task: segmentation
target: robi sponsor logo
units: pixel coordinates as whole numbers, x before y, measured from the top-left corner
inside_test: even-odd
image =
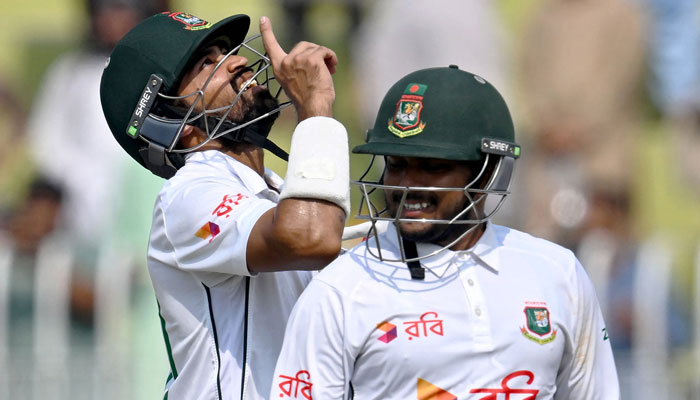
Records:
[[[438,313],[432,311],[428,311],[420,315],[418,319],[401,323],[404,327],[404,333],[409,341],[420,338],[424,338],[434,336],[444,336],[444,320],[440,319]],[[385,333],[380,336],[376,339],[388,344],[399,337],[397,326],[387,321],[383,321],[377,324],[377,329]]]
[[[518,397],[519,399],[526,400],[535,400],[539,392],[539,389],[511,388],[510,385],[510,381],[516,378],[523,377],[528,377],[524,384],[530,386],[533,382],[535,377],[531,371],[521,370],[512,373],[505,377],[500,383],[501,388],[485,388],[471,389],[469,393],[484,393],[487,395],[478,399],[479,400],[496,400],[499,393],[500,394],[504,394],[506,399],[511,399],[515,395],[523,395],[526,397]]]
[[[378,324],[376,328],[387,333],[381,336],[377,339],[385,343],[388,343],[392,341],[397,338],[397,326],[386,321],[385,321]]]
[[[281,392],[279,395],[280,398],[293,398],[295,399],[302,398],[306,400],[312,400],[312,396],[311,392],[313,385],[310,374],[307,370],[299,370],[294,376],[280,375],[281,381],[278,386]],[[303,397],[298,397],[300,395]]]

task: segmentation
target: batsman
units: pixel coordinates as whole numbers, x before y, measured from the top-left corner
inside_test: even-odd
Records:
[[[311,279],[311,270],[321,269],[339,254],[343,227],[349,210],[348,143],[345,127],[333,118],[334,88],[331,76],[338,61],[332,49],[302,41],[287,54],[277,43],[268,17],[259,20],[264,52],[253,44],[259,35],[246,40],[251,19],[239,13],[214,24],[185,12],[168,12],[152,16],[133,28],[113,49],[101,79],[101,100],[105,117],[117,142],[140,165],[166,180],[156,200],[148,250],[148,267],[158,304],[162,330],[171,368],[163,398],[192,400],[237,399],[266,400],[285,325],[294,302]],[[281,92],[270,89],[277,81],[296,109],[298,120],[288,155],[267,137],[284,103],[279,101]],[[289,161],[285,180],[264,166],[264,148]]]

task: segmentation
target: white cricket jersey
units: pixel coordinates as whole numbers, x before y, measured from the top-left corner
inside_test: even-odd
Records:
[[[171,375],[166,386],[167,399],[262,399],[267,400],[273,370],[282,341],[286,321],[296,300],[311,278],[311,273],[299,271],[251,274],[246,264],[246,248],[249,235],[258,218],[277,203],[278,193],[267,186],[277,186],[283,181],[270,170],[266,170],[265,179],[243,164],[218,151],[205,151],[189,154],[185,165],[165,184],[156,201],[148,254],[148,267],[158,303],[165,342],[170,362]]]
[[[602,400],[619,398],[617,374],[604,323],[591,282],[578,261],[570,251],[552,243],[506,227],[489,224],[483,236],[470,251],[456,252],[446,250],[423,260],[425,281],[413,280],[405,263],[381,262],[368,253],[363,242],[336,260],[317,275],[297,302],[288,323],[284,344],[275,371],[269,399],[331,400],[335,399],[502,400],[583,399]],[[399,257],[395,228],[391,227],[379,237],[385,259]],[[418,254],[430,254],[438,246],[418,244]],[[368,242],[376,251],[375,240]]]

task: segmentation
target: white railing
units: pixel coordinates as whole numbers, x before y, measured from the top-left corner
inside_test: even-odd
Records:
[[[43,241],[37,253],[34,276],[33,360],[33,381],[41,384],[34,385],[34,400],[50,398],[67,398],[70,394],[69,379],[70,367],[69,363],[70,341],[70,322],[71,276],[74,263],[73,248],[63,235],[52,235]]]
[[[694,298],[682,305],[694,308],[693,319],[688,324],[694,333],[694,340],[684,348],[672,348],[670,339],[672,335],[667,316],[676,305],[671,304],[673,293],[674,251],[671,239],[661,234],[654,234],[641,242],[632,260],[635,264],[634,278],[631,283],[630,308],[632,327],[630,335],[631,351],[616,349],[615,353],[623,399],[647,400],[682,399],[700,399],[700,347],[700,261],[700,242],[694,264]],[[618,323],[612,310],[615,306],[609,296],[612,284],[611,274],[619,273],[614,266],[617,243],[614,237],[603,231],[594,231],[583,238],[577,254],[594,284],[605,319],[608,326]],[[678,371],[692,371],[685,374]]]
[[[75,259],[68,235],[55,235],[44,240],[36,254],[33,267],[33,301],[32,330],[28,332],[13,331],[10,318],[12,274],[16,266],[17,254],[11,241],[0,233],[0,400],[10,399],[35,400],[51,398],[59,400],[100,399],[151,399],[139,392],[146,392],[134,386],[133,381],[144,379],[135,376],[137,358],[145,356],[135,354],[136,342],[139,334],[160,335],[156,329],[145,327],[141,330],[131,324],[136,313],[132,305],[134,255],[108,240],[98,252],[94,280],[94,323],[93,340],[86,343],[71,338],[71,302],[72,276]],[[162,370],[153,367],[147,380],[157,387],[162,387],[167,371],[167,364],[163,363]],[[31,348],[10,348],[10,334],[31,336]],[[159,354],[164,348],[150,346],[155,359],[160,360]],[[157,323],[155,305],[146,317]],[[159,337],[147,342],[160,342]]]
[[[0,233],[0,399],[5,399],[9,398],[9,394],[8,357],[9,303],[9,284],[11,268],[13,261],[13,254],[11,242],[6,236]]]
[[[634,284],[633,297],[632,352],[632,373],[636,383],[626,386],[635,391],[630,395],[631,399],[675,399],[670,390],[674,385],[669,385],[670,356],[669,342],[670,330],[667,322],[668,318],[673,257],[669,243],[661,236],[654,236],[643,242],[638,252],[636,262],[637,268]]]
[[[100,249],[95,270],[95,319],[94,342],[87,348],[70,347],[70,305],[71,273],[74,257],[70,246],[59,236],[43,242],[36,259],[34,290],[34,331],[25,333],[34,336],[33,348],[28,356],[33,360],[30,370],[16,370],[8,348],[10,287],[15,252],[10,241],[0,234],[0,400],[10,399],[11,394],[32,394],[21,399],[142,399],[135,372],[143,374],[143,365],[134,367],[134,349],[144,344],[134,345],[138,335],[147,335],[155,358],[163,357],[158,328],[141,327],[134,319],[134,313],[148,314],[144,318],[157,324],[155,312],[134,310],[132,304],[134,288],[132,284],[135,261],[133,255],[113,243],[107,243]],[[632,353],[618,363],[625,399],[646,400],[700,398],[700,327],[700,242],[697,251],[694,268],[694,297],[689,303],[696,311],[690,325],[694,326],[693,348],[674,352],[668,346],[669,329],[666,319],[672,289],[673,253],[671,243],[662,236],[654,236],[642,242],[636,257],[637,271],[633,286],[632,316],[633,320]],[[584,239],[578,254],[595,285],[608,325],[614,324],[609,311],[610,302],[606,294],[613,262],[614,240],[600,232]],[[159,388],[164,380],[167,364],[147,363],[158,367],[147,371]],[[691,372],[675,376],[674,369],[683,369]],[[29,384],[29,388],[12,387]]]

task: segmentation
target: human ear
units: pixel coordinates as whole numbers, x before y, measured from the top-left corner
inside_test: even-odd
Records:
[[[186,137],[193,133],[195,128],[194,127],[194,126],[186,124],[183,128],[180,137],[183,138],[181,137]]]

